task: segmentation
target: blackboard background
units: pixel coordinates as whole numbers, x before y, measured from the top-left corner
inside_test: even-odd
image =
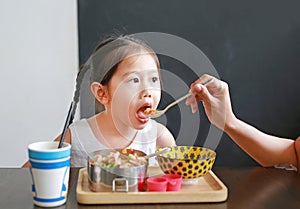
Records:
[[[79,48],[80,64],[84,63],[99,40],[115,31],[129,34],[143,32],[160,32],[172,34],[185,39],[194,44],[205,53],[217,70],[221,79],[229,83],[233,108],[237,117],[251,124],[267,133],[295,139],[299,135],[300,125],[300,97],[299,93],[300,85],[300,27],[300,1],[294,0],[281,1],[263,0],[242,1],[236,0],[212,0],[208,1],[200,0],[181,1],[177,0],[153,0],[149,1],[143,0],[78,0]],[[257,164],[233,142],[225,133],[216,151],[218,155],[216,165],[243,166]],[[204,121],[195,144],[201,146],[207,133],[208,122],[206,118],[202,117]],[[162,67],[171,66],[176,69],[177,61],[160,56]],[[168,127],[175,136],[178,129],[178,123],[167,123]],[[167,118],[175,117],[176,108],[168,113]],[[194,81],[195,77],[185,78],[186,82]],[[82,107],[82,117],[89,117]],[[166,95],[164,101],[171,99]],[[199,104],[201,114],[203,110]]]

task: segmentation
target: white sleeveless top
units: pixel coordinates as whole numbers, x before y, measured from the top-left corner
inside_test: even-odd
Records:
[[[72,152],[71,159],[71,167],[87,167],[88,154],[98,150],[105,149],[109,148],[99,142],[102,140],[97,139],[91,127],[86,119],[82,119],[73,123],[69,126],[71,133]],[[141,130],[138,130],[137,134],[133,142],[127,147],[142,151],[147,154],[154,153],[156,149],[157,129],[157,124],[155,120],[150,119],[145,128]],[[152,166],[157,163],[154,158],[149,158],[149,165]]]

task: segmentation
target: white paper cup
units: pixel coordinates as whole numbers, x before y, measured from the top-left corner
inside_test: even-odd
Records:
[[[30,144],[28,147],[29,160],[31,165],[32,186],[32,190],[33,200],[34,204],[43,207],[53,207],[61,205],[65,203],[67,198],[70,165],[71,145],[67,143],[63,143],[62,148],[58,148],[59,142],[52,142],[38,142]]]

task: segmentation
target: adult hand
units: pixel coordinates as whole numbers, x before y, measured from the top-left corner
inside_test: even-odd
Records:
[[[215,125],[223,131],[225,127],[235,117],[232,110],[229,93],[228,84],[210,75],[204,74],[197,80],[192,84],[190,89],[193,94],[192,96],[188,98],[186,104],[191,106],[193,114],[197,111],[198,107],[198,103],[201,101],[202,102],[207,116],[211,123]],[[207,83],[207,85],[203,84]]]

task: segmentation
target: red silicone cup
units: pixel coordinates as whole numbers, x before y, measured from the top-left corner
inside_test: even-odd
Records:
[[[168,180],[164,178],[160,177],[151,177],[147,179],[148,192],[149,191],[162,192],[166,192],[167,188],[167,186]]]
[[[180,191],[181,187],[182,180],[182,176],[177,174],[166,174],[161,177],[164,178],[168,181],[167,187],[167,191]]]

